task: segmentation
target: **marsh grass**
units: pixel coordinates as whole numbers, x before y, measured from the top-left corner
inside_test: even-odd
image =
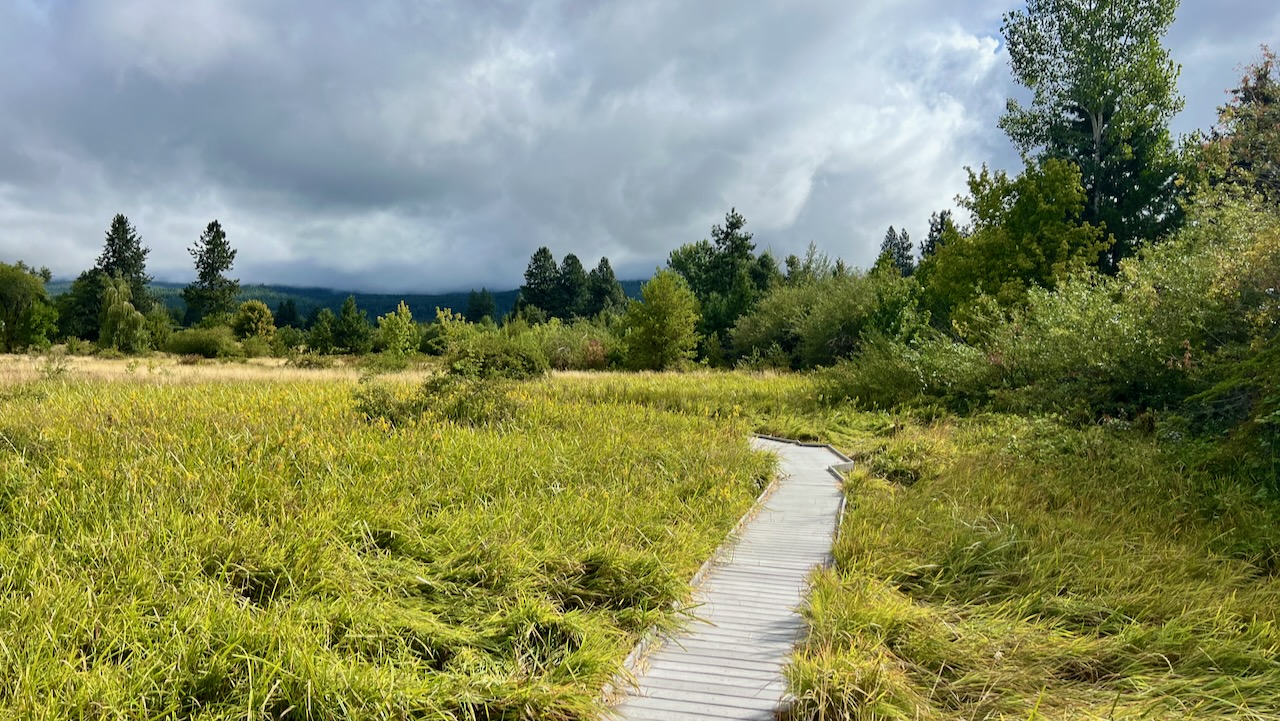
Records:
[[[504,423],[465,424],[439,419],[403,427],[362,419],[351,401],[356,381],[327,371],[165,365],[168,376],[141,367],[102,379],[100,364],[76,361],[72,371],[55,381],[9,379],[0,401],[0,718],[582,719],[601,713],[599,694],[642,632],[679,623],[671,605],[686,596],[688,579],[747,508],[772,471],[769,459],[749,451],[745,420],[686,413],[601,398],[552,380],[514,386],[507,393],[519,413]]]
[[[1188,471],[1148,436],[1096,427],[1074,430],[1048,420],[988,417],[951,424],[894,426],[891,433],[865,436],[845,447],[860,463],[847,485],[849,503],[832,570],[818,574],[807,611],[812,633],[787,672],[801,716],[828,719],[1275,719],[1280,699],[1280,507],[1247,483]]]

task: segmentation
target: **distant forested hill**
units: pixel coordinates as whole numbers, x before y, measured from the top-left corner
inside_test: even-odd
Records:
[[[393,311],[402,299],[409,306],[417,320],[425,322],[433,319],[436,307],[450,309],[458,313],[465,312],[469,297],[469,291],[438,294],[378,294],[319,288],[308,288],[274,285],[244,285],[238,300],[259,300],[265,302],[274,312],[282,301],[292,299],[305,319],[317,308],[327,307],[337,312],[348,295],[354,295],[359,307],[367,312],[370,320]],[[150,290],[168,306],[179,309],[186,309],[180,293],[186,284],[156,281],[150,285]],[[513,290],[492,291],[499,318],[508,313],[514,306],[519,290]],[[643,280],[625,280],[620,282],[628,297],[638,298]],[[56,280],[45,286],[52,297],[66,292],[72,282],[68,280]]]

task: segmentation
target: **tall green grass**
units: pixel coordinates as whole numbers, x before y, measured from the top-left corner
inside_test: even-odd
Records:
[[[120,382],[50,381],[3,389],[0,399],[0,717],[30,719],[217,719],[590,718],[600,713],[599,694],[643,631],[677,622],[670,605],[687,594],[687,581],[749,505],[771,472],[769,460],[748,450],[746,422],[601,399],[551,382],[511,390],[515,413],[500,423],[459,424],[437,421],[400,427],[363,420],[353,407],[351,381],[214,382],[156,386],[140,379]]]
[[[802,715],[821,719],[1275,719],[1280,709],[1280,507],[1251,484],[1189,470],[1148,436],[1100,427],[1073,429],[1052,421],[989,416],[944,426],[896,425],[891,433],[868,435],[847,445],[860,464],[847,486],[849,502],[831,570],[818,574],[807,612],[812,632],[787,672]]]

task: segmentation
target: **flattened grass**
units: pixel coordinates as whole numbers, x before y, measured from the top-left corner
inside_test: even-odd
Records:
[[[687,580],[747,508],[771,472],[769,459],[749,451],[743,419],[673,412],[559,388],[554,380],[513,390],[516,417],[498,425],[423,424],[398,429],[362,421],[353,408],[351,380],[146,382],[82,380],[73,374],[67,380],[8,385],[0,396],[0,716],[7,718],[391,719],[410,718],[589,718],[599,713],[598,694],[644,629],[675,623],[670,605],[687,594]]]
[[[1275,719],[1280,705],[1280,506],[1242,482],[1189,472],[1148,437],[1096,427],[1078,431],[1049,421],[1000,417],[929,427],[910,425],[848,445],[861,466],[848,483],[849,504],[832,570],[819,574],[807,611],[812,633],[787,672],[802,714],[816,718],[887,719]]]

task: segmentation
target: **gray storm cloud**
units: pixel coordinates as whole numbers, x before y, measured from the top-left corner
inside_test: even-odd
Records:
[[[192,275],[187,249],[210,219],[220,219],[239,252],[236,271],[242,280],[422,292],[517,285],[530,253],[541,244],[588,260],[607,254],[624,277],[648,274],[677,245],[702,238],[732,205],[745,215],[758,243],[784,255],[813,243],[856,264],[868,265],[889,223],[923,234],[927,217],[963,190],[964,165],[1014,166],[1019,161],[994,125],[1012,88],[997,29],[1007,4],[992,2],[806,2],[462,3],[205,0],[5,0],[0,8],[0,258],[48,265],[62,277],[91,266],[113,213],[126,213],[151,248],[150,269],[160,279],[185,280]],[[1280,8],[1257,1],[1185,5],[1169,40],[1189,103],[1177,130],[1208,126],[1224,93],[1263,40],[1280,35]]]

